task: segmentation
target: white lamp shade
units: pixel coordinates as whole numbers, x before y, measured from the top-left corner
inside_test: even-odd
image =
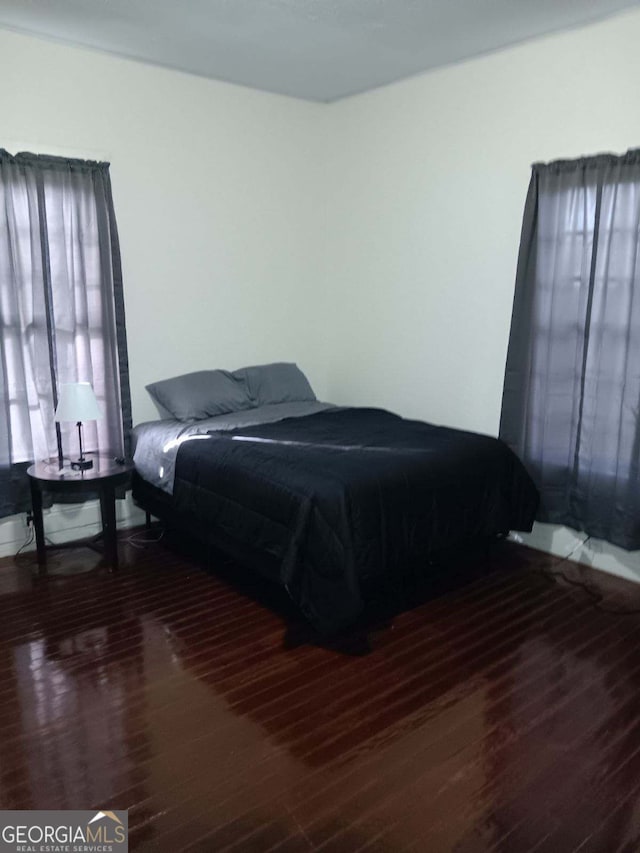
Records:
[[[101,419],[101,412],[94,392],[90,383],[86,382],[78,383],[64,383],[60,385],[58,403],[55,413],[55,420],[59,422],[69,421],[82,422]]]

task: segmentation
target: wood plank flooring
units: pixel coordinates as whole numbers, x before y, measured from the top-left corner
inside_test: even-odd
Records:
[[[116,575],[104,570],[43,580],[32,577],[32,555],[0,561],[0,808],[128,808],[132,851],[257,851],[261,853],[421,851],[552,853],[640,850],[640,615],[616,612],[640,606],[640,588],[567,563],[560,567],[567,576],[601,586],[601,604],[583,590],[543,576],[555,559],[511,544],[493,549],[490,572],[470,557],[447,569],[456,575],[415,593],[411,608],[399,610],[374,609],[348,637],[324,644],[299,621],[280,593],[220,559],[189,555],[186,543],[164,541],[139,548],[122,541],[122,567]]]

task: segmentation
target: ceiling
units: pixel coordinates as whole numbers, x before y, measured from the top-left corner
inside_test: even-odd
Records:
[[[0,26],[96,49],[224,81],[312,100],[326,102],[365,91],[434,68],[554,31],[596,20],[637,4],[640,0],[0,0]]]

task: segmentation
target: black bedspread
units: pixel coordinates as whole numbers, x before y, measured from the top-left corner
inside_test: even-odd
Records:
[[[257,551],[274,555],[280,581],[311,622],[323,632],[334,632],[354,620],[362,608],[361,585],[366,579],[399,577],[404,573],[425,567],[431,554],[463,541],[514,530],[530,530],[538,503],[538,493],[517,457],[498,439],[404,419],[381,409],[346,408],[223,433],[183,443],[178,452],[174,490],[175,507],[200,519],[216,542],[216,530],[223,540],[249,543]]]

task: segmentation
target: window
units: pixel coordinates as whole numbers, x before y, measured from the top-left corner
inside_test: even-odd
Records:
[[[626,547],[640,547],[640,486],[638,481],[640,370],[640,151],[618,157],[608,155],[534,166],[524,217],[503,400],[501,434],[528,466],[541,491],[541,520],[562,523]]]
[[[58,454],[59,438],[53,417],[60,382],[91,381],[103,413],[101,420],[85,426],[86,449],[119,455],[125,452],[130,419],[127,357],[119,250],[111,193],[108,164],[24,154],[13,156],[0,149],[0,415],[7,425],[0,436],[0,516],[20,509],[12,487],[21,464]],[[62,425],[61,445],[68,451],[73,424]]]

